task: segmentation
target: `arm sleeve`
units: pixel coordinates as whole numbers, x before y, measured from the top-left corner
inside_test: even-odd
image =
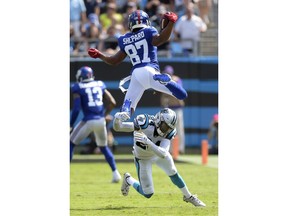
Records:
[[[163,158],[164,158],[169,154],[167,150],[166,149],[156,145],[150,140],[148,138],[147,144],[149,149],[153,151],[158,157]]]
[[[120,120],[116,118],[114,118],[113,123],[113,128],[115,131],[126,132],[130,132],[134,131],[134,123],[132,122],[123,122]]]

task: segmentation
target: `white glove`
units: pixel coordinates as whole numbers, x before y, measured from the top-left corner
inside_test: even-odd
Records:
[[[139,142],[144,144],[147,145],[149,141],[146,135],[145,134],[140,132],[134,131],[134,140],[135,142]]]
[[[115,113],[114,117],[119,120],[121,121],[125,121],[131,118],[130,117],[130,116],[128,112],[119,112]]]

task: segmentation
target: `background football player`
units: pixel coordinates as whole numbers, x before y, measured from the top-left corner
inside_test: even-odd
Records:
[[[121,189],[123,195],[127,197],[131,185],[135,190],[146,198],[150,198],[154,194],[154,189],[152,175],[152,165],[155,164],[163,170],[170,178],[174,185],[176,185],[181,191],[183,195],[183,199],[185,202],[189,202],[196,206],[206,206],[203,202],[198,199],[196,195],[191,194],[179,173],[178,173],[172,157],[169,151],[171,140],[176,134],[176,128],[177,117],[174,111],[168,108],[164,108],[154,116],[145,114],[138,115],[134,120],[134,122],[125,122],[121,121],[121,113],[117,111],[113,123],[113,127],[115,131],[130,132],[134,131],[134,143],[133,148],[134,160],[138,175],[139,181],[132,177],[129,173],[125,173]]]
[[[184,89],[171,79],[169,75],[160,73],[159,64],[157,58],[157,47],[169,40],[174,24],[178,18],[176,14],[171,12],[164,13],[163,19],[165,19],[167,24],[159,34],[157,30],[150,25],[149,16],[143,10],[136,10],[128,17],[128,26],[131,31],[119,37],[118,42],[120,49],[116,54],[109,56],[102,53],[98,49],[90,48],[87,53],[93,58],[99,58],[109,65],[116,65],[123,61],[128,54],[129,57],[133,66],[131,72],[131,78],[129,86],[124,99],[124,102],[121,109],[121,117],[123,121],[127,120],[134,113],[135,109],[145,90],[151,88],[158,91],[172,95],[181,100],[187,97],[187,93]]]
[[[90,67],[85,66],[80,68],[77,72],[76,77],[77,83],[72,86],[73,100],[73,108],[70,122],[70,126],[73,130],[70,136],[70,162],[71,162],[73,155],[75,145],[77,145],[91,133],[94,133],[97,145],[100,149],[111,168],[113,173],[112,182],[120,182],[121,176],[116,167],[114,156],[107,144],[107,133],[106,122],[105,117],[108,116],[111,111],[115,106],[116,102],[110,92],[106,89],[106,85],[102,81],[98,80],[94,80],[93,71]],[[84,117],[73,129],[73,126],[76,120],[81,109],[82,109]]]

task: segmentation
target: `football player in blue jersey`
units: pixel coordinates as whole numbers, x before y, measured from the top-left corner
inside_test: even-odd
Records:
[[[173,139],[176,134],[176,127],[177,117],[175,112],[167,107],[158,112],[155,116],[145,114],[141,114],[136,117],[133,122],[123,122],[120,111],[116,113],[113,123],[114,130],[124,132],[130,132],[134,131],[134,141],[133,150],[134,160],[138,175],[139,181],[132,177],[130,173],[125,173],[124,176],[121,191],[124,196],[127,196],[131,185],[135,190],[146,198],[150,198],[154,194],[154,189],[152,175],[152,165],[155,164],[163,170],[170,178],[173,184],[177,186],[181,191],[183,195],[183,201],[192,203],[195,206],[207,206],[202,201],[198,199],[196,195],[191,194],[183,179],[177,171],[177,170],[172,157],[169,151],[171,139]]]
[[[110,166],[113,173],[112,182],[115,183],[120,182],[121,176],[116,167],[114,156],[107,144],[107,135],[106,122],[105,117],[109,115],[109,114],[115,106],[116,102],[110,92],[106,89],[106,85],[102,81],[98,80],[94,80],[93,71],[90,67],[85,66],[80,68],[77,72],[76,77],[77,82],[72,86],[73,102],[73,108],[70,121],[70,126],[72,130],[70,137],[70,162],[71,162],[73,155],[75,145],[77,145],[91,133],[94,133],[95,140],[101,151],[104,155],[106,160]],[[81,109],[82,109],[84,117],[73,129],[73,126],[76,120]]]
[[[124,99],[124,102],[120,110],[123,121],[128,120],[135,110],[137,105],[145,90],[150,88],[167,94],[172,95],[181,100],[185,99],[187,97],[187,93],[184,89],[171,79],[169,75],[160,73],[159,64],[157,58],[157,46],[158,46],[168,41],[173,30],[173,27],[178,18],[176,14],[172,12],[168,12],[163,16],[163,20],[168,20],[167,24],[159,34],[157,30],[150,25],[149,17],[145,11],[137,10],[130,14],[128,20],[128,25],[131,31],[119,37],[118,42],[120,49],[117,53],[111,56],[106,55],[96,49],[92,48],[88,49],[88,54],[93,58],[99,58],[109,65],[116,65],[123,61],[128,55],[133,66],[131,72],[131,78],[129,86]]]

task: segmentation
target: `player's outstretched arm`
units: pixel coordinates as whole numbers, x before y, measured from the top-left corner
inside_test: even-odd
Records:
[[[114,109],[116,105],[116,101],[115,99],[110,92],[106,89],[105,89],[103,97],[104,97],[105,113],[104,115],[106,116],[110,114],[110,112]]]
[[[163,148],[158,146],[151,141],[144,133],[140,132],[134,131],[134,138],[135,142],[138,142],[143,143],[143,144],[148,146],[148,148],[152,150],[158,157],[163,158],[164,158],[169,154],[168,151]]]
[[[120,50],[118,52],[111,56],[106,55],[98,50],[99,49],[91,48],[88,51],[89,56],[93,58],[99,58],[106,63],[112,65],[116,65],[120,63],[126,58],[127,54]]]
[[[117,112],[114,116],[113,125],[113,129],[118,132],[130,132],[134,131],[134,123],[132,122],[123,122],[122,123],[121,118],[122,120],[121,115],[126,114],[122,112]]]
[[[161,32],[159,35],[155,35],[152,40],[152,45],[154,46],[158,46],[168,41],[170,37],[173,30],[174,25],[178,18],[178,17],[175,13],[171,12],[167,12],[163,15],[163,19],[169,20],[168,24],[166,26]]]

